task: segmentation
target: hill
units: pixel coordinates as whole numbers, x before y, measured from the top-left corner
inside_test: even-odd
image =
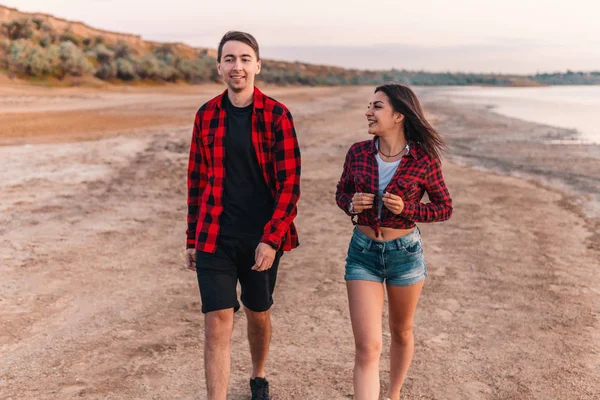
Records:
[[[103,30],[91,27],[82,22],[70,21],[43,13],[28,13],[0,5],[0,70],[11,76],[38,79],[60,79],[91,76],[106,81],[153,81],[201,83],[219,80],[215,67],[216,49],[193,47],[183,43],[171,43],[148,41],[137,35]],[[503,86],[532,86],[550,84],[600,84],[600,73],[568,72],[564,74],[542,74],[530,76],[487,74],[441,73],[402,70],[374,71],[351,69],[298,62],[263,60],[263,69],[259,79],[267,83],[313,85],[371,85],[393,80],[415,85],[480,85]]]

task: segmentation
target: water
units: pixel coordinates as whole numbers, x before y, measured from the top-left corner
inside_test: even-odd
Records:
[[[600,144],[600,86],[552,86],[548,87],[517,88],[475,87],[457,87],[439,88],[440,93],[446,95],[450,101],[491,104],[496,112],[508,116],[539,123],[577,130],[577,143],[595,143]]]

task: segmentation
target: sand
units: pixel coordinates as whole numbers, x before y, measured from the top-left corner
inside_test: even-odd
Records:
[[[45,88],[4,82],[0,90],[0,322],[0,399],[205,399],[202,358],[203,321],[195,275],[184,268],[186,169],[193,114],[200,104],[219,91],[219,87],[170,86],[150,88]],[[402,399],[596,399],[600,389],[600,335],[597,310],[600,303],[598,225],[594,189],[600,176],[595,150],[574,148],[563,163],[561,147],[541,144],[549,128],[499,116],[486,108],[437,102],[434,90],[420,90],[427,110],[453,145],[443,167],[455,206],[453,219],[440,224],[420,224],[429,272],[415,320],[416,351]],[[366,137],[364,113],[372,88],[268,88],[267,93],[285,102],[294,114],[303,154],[302,196],[297,221],[302,245],[282,259],[273,308],[274,334],[268,368],[274,399],[352,399],[353,342],[343,278],[344,259],[352,229],[349,219],[335,206],[334,191],[348,146]],[[243,313],[237,313],[233,338],[230,399],[249,399],[248,378],[251,368]],[[551,175],[558,171],[579,175],[581,182]],[[384,389],[389,360],[385,351],[381,364]],[[384,327],[384,346],[389,345],[389,328]],[[578,165],[576,152],[585,152]]]

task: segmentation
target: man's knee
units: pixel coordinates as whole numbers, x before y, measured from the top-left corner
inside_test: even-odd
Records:
[[[259,326],[264,326],[269,324],[270,320],[270,310],[260,312],[256,312],[249,309],[245,307],[245,311],[249,324]]]
[[[219,310],[210,312],[205,314],[205,336],[207,340],[214,341],[228,341],[230,338],[233,326],[233,309],[226,309],[224,310]]]

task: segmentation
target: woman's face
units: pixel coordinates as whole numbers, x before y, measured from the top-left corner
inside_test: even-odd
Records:
[[[365,114],[367,118],[368,126],[368,133],[377,136],[384,136],[387,134],[395,134],[400,129],[404,116],[397,112],[393,109],[386,94],[381,91],[374,94]]]

